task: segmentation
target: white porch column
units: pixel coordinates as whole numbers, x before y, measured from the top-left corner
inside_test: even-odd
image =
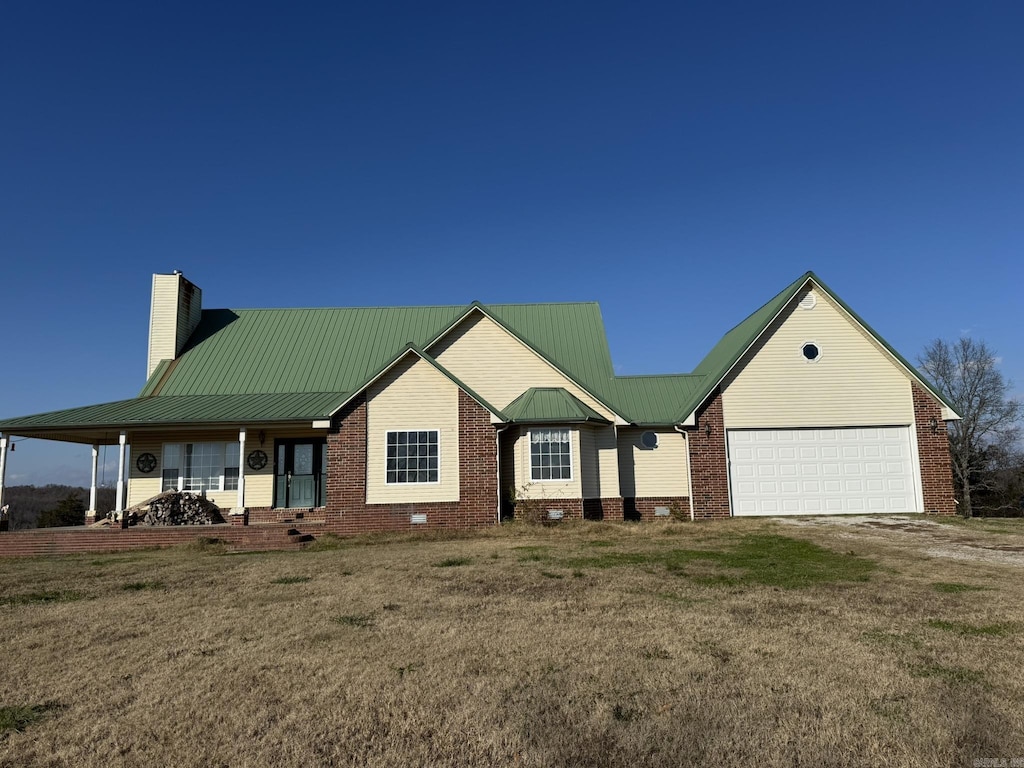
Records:
[[[239,431],[239,467],[237,497],[237,508],[240,510],[244,508],[245,466],[246,468],[245,454],[246,428],[242,427]]]
[[[6,463],[9,438],[6,436],[0,436],[0,508],[3,508],[3,500],[5,484]]]
[[[119,435],[119,460],[118,477],[116,489],[116,512],[123,512],[125,505],[125,475],[126,453],[126,431],[121,431]]]
[[[97,513],[96,507],[97,501],[97,488],[98,466],[99,448],[98,444],[92,444],[91,480],[89,506],[86,515],[87,519],[91,517],[94,521]]]

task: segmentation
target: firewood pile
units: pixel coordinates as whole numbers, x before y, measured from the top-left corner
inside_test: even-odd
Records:
[[[131,521],[133,516],[145,525],[159,526],[182,525],[208,525],[225,522],[217,505],[197,493],[169,491],[149,499],[125,511]]]

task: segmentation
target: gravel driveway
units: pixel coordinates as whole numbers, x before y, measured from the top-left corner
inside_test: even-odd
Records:
[[[777,522],[788,525],[825,528],[851,528],[849,536],[858,538],[871,537],[918,548],[928,556],[961,560],[1006,564],[1024,568],[1024,525],[1003,528],[982,519],[974,520],[964,525],[945,524],[922,516],[886,516],[844,516],[781,518]],[[1000,520],[998,525],[1013,524],[1019,521]],[[843,533],[836,531],[842,539]]]

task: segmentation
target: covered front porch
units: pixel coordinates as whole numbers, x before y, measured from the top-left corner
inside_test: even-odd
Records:
[[[91,482],[86,523],[96,520],[100,454],[103,447],[112,446],[117,452],[115,516],[163,492],[173,490],[199,492],[223,510],[235,523],[275,522],[308,517],[325,506],[327,489],[327,433],[331,423],[328,415],[340,398],[336,393],[288,395],[159,397],[143,398],[42,414],[0,422],[0,507],[3,499],[13,439],[30,438],[91,445]]]

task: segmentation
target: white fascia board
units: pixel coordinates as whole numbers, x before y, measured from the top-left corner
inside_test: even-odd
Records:
[[[941,417],[943,421],[955,421],[960,420],[963,418],[950,408],[947,406],[943,405],[941,412]]]
[[[320,419],[312,421],[312,428],[317,429],[326,429],[330,428],[331,424],[331,419]]]

